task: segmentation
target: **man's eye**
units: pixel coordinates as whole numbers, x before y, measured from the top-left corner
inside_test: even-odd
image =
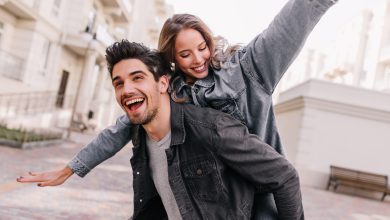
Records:
[[[135,80],[141,80],[143,78],[140,76],[136,76],[132,79]]]
[[[115,83],[114,84],[115,89],[116,88],[120,87],[123,83],[121,82],[117,82]]]

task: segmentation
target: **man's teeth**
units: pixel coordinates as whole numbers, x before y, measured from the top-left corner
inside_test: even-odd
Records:
[[[130,105],[136,103],[137,102],[141,102],[145,99],[139,98],[137,99],[130,100],[126,102],[126,105]]]

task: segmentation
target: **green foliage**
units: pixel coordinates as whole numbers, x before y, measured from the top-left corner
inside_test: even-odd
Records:
[[[33,142],[51,140],[57,139],[61,139],[62,138],[62,134],[58,133],[39,131],[29,131],[25,129],[21,128],[16,129],[14,128],[9,128],[3,124],[0,124],[0,139],[4,139],[14,141],[21,143]]]

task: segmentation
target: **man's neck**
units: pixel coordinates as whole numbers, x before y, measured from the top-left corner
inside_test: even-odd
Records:
[[[155,141],[159,141],[162,139],[170,132],[171,128],[171,119],[170,121],[171,113],[171,109],[169,96],[164,96],[161,100],[160,107],[156,116],[150,123],[143,125],[142,125],[147,133],[149,137]]]

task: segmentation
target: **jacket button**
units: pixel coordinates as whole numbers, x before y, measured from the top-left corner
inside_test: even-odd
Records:
[[[204,172],[200,169],[196,169],[198,170],[196,171],[197,175],[201,176],[203,173]]]
[[[143,200],[141,199],[139,201],[141,204]]]
[[[141,172],[136,172],[137,175],[141,174],[139,173]]]

